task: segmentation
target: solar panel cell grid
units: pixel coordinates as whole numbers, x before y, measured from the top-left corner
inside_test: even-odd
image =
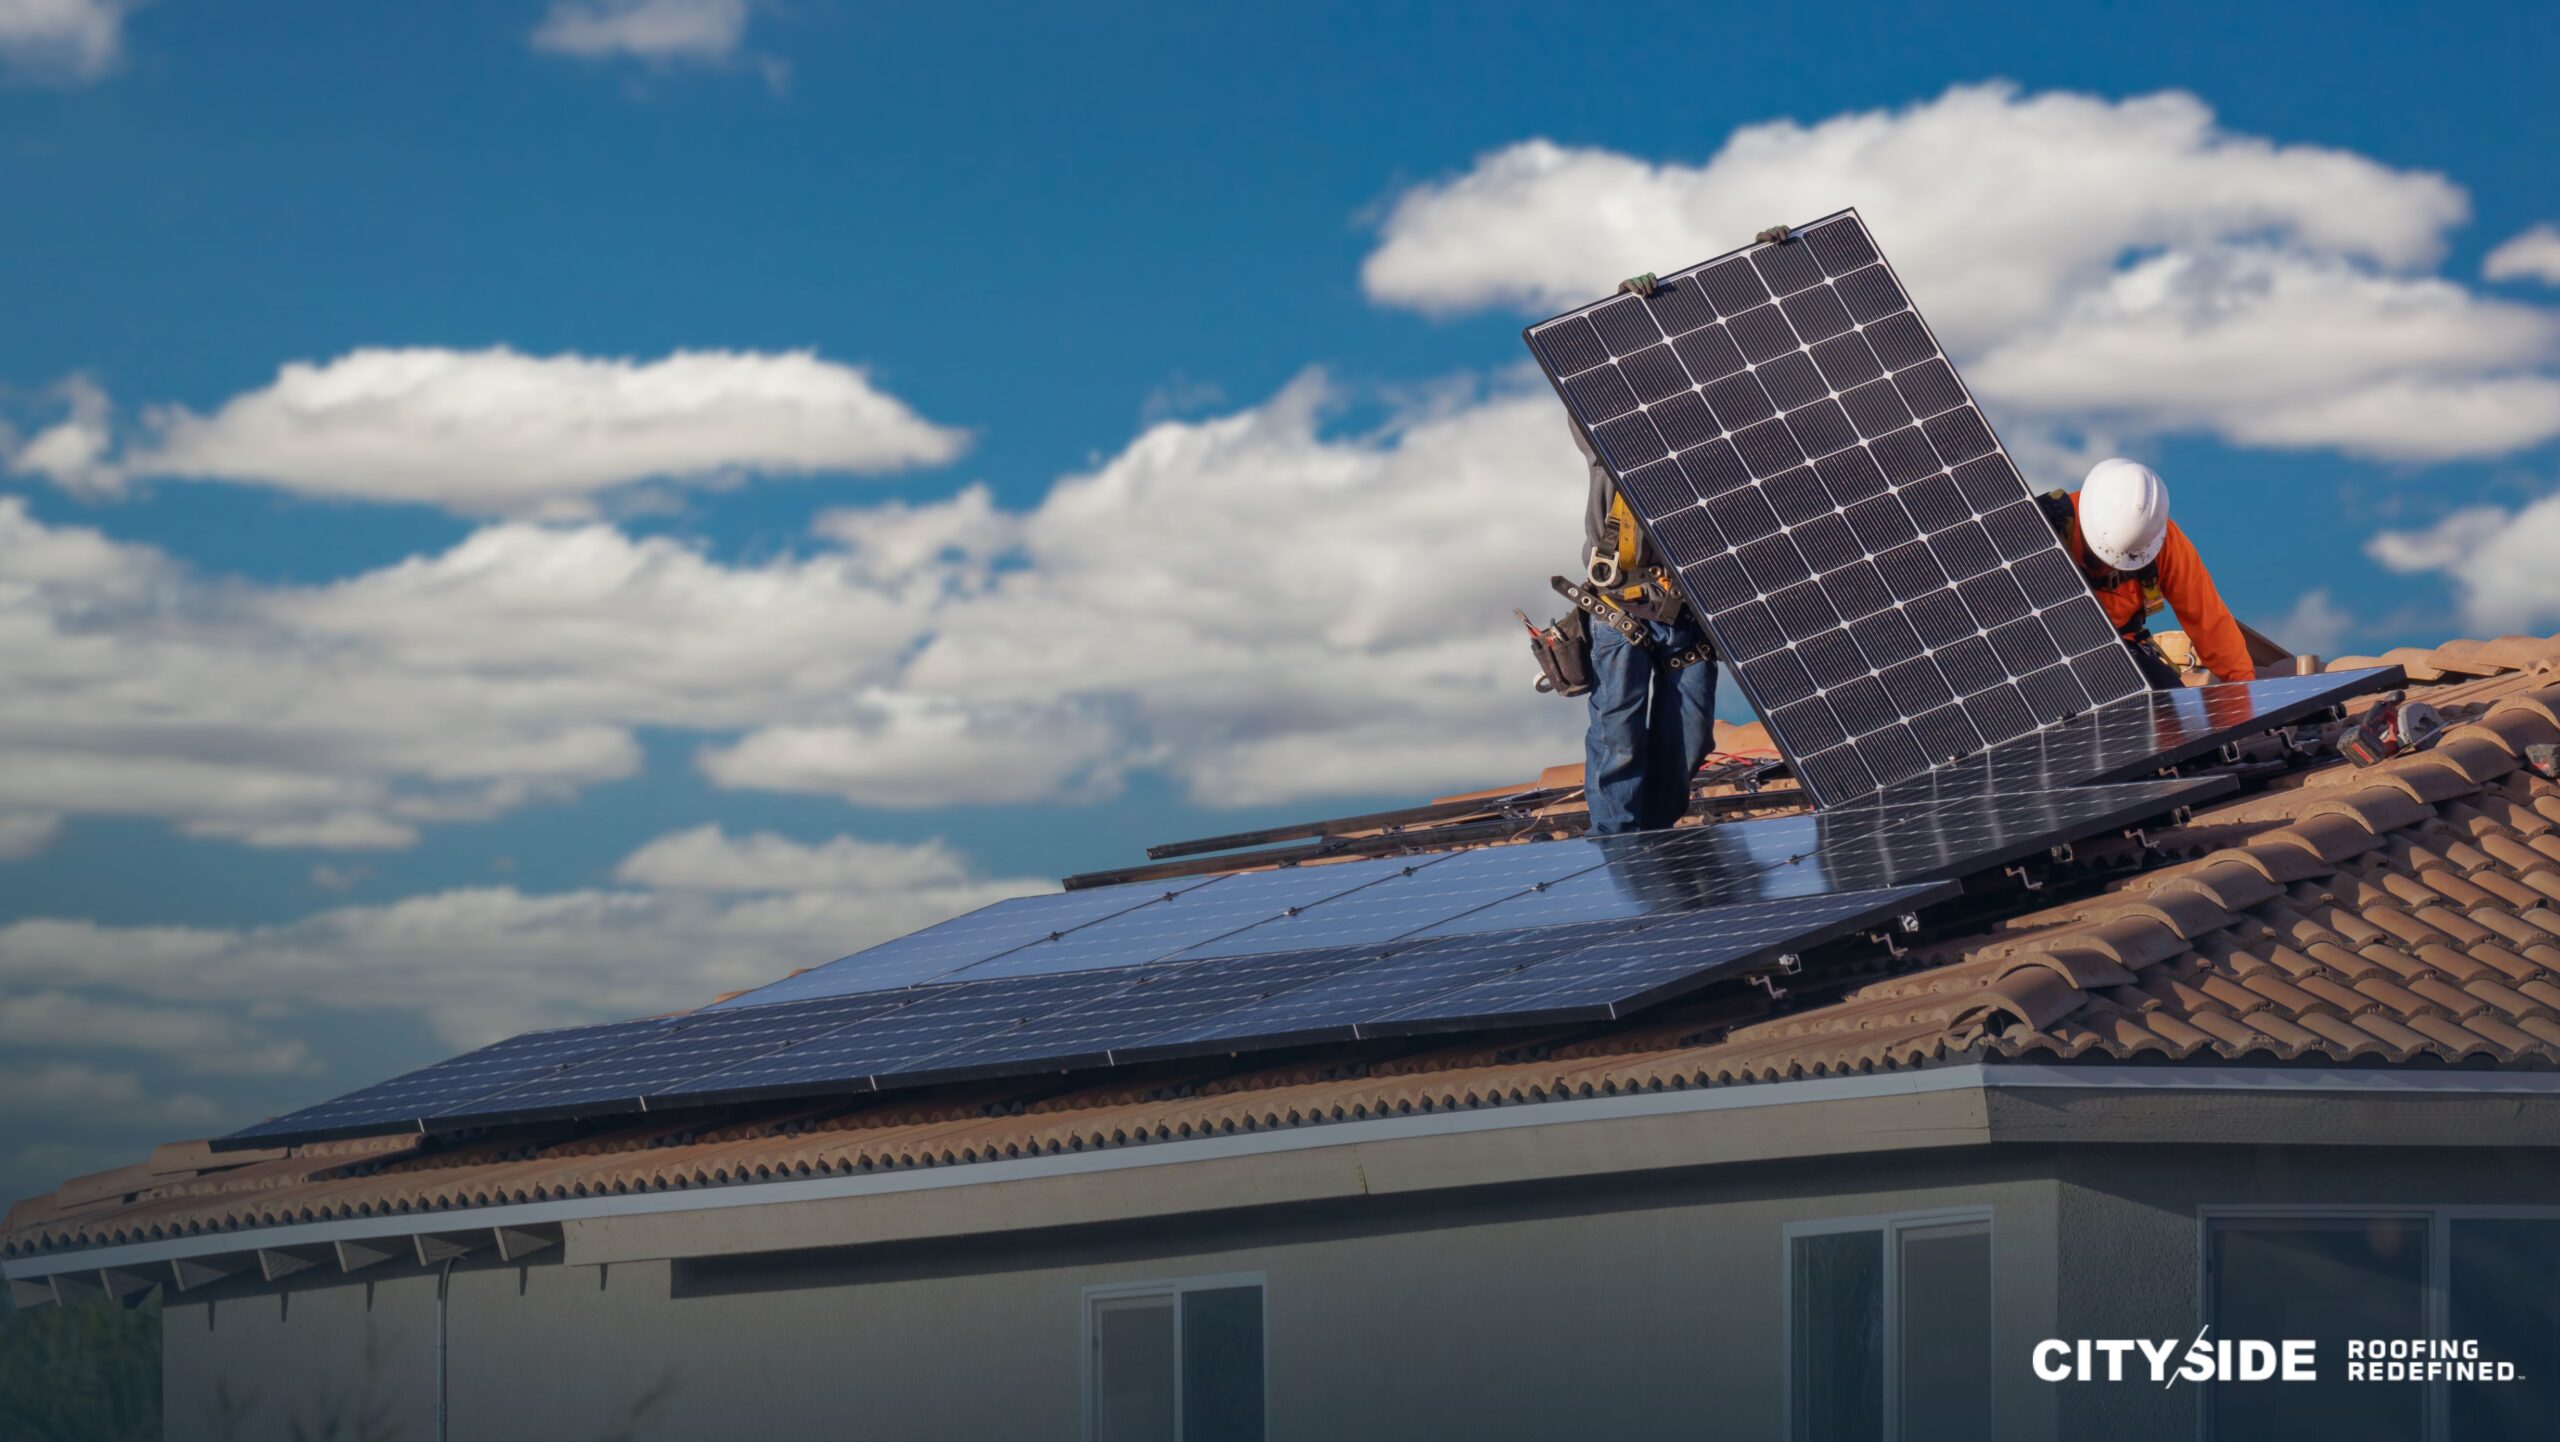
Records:
[[[1978,409],[1854,212],[1807,225],[1785,244],[1753,246],[1667,278],[1650,307],[1629,295],[1529,328],[1529,343],[1620,478],[1670,455],[1690,484],[1684,492],[1649,474],[1628,494],[1780,745],[1822,805],[1849,802],[1906,773],[1914,754],[1937,766],[1964,736],[2015,736],[2018,720],[2051,725],[2056,706],[2086,707],[2136,693],[2142,683]],[[1912,702],[1948,704],[1924,672],[1881,673],[1965,641],[1979,642],[1943,670],[1964,713],[1987,712],[1959,727],[1937,716],[1922,735]],[[1882,591],[1909,624],[1873,624],[1824,648],[1842,624],[1883,609]],[[2032,618],[2038,632],[2010,631],[1996,648],[1983,634]]]

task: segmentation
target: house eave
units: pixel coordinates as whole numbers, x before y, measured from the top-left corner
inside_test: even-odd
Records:
[[[2560,1146],[2560,1073],[2447,1069],[2054,1064],[1990,1060],[1878,1073],[1489,1106],[960,1164],[273,1225],[31,1255],[0,1263],[18,1304],[135,1293],[137,1279],[185,1289],[236,1276],[272,1279],[316,1265],[340,1272],[381,1260],[487,1246],[507,1258],[559,1237],[559,1260],[580,1264],[838,1246],[1597,1175],[1870,1152],[2017,1143]]]

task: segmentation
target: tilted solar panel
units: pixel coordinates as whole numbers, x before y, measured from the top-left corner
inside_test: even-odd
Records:
[[[2141,676],[2020,476],[1854,210],[1806,225],[1781,244],[1757,244],[1664,278],[1652,298],[1624,294],[1527,328],[1529,345],[1612,474],[1798,776],[1821,805],[1841,805],[2144,688]]]

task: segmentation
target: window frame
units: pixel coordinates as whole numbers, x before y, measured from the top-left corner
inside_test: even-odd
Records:
[[[2212,1247],[2215,1224],[2226,1221],[2300,1221],[2402,1219],[2423,1223],[2428,1251],[2422,1310],[2429,1340],[2444,1340],[2450,1320],[2452,1223],[2465,1220],[2560,1221],[2560,1206],[2525,1204],[2356,1203],[2314,1204],[2257,1203],[2200,1205],[2197,1209],[2195,1276],[2198,1325],[2219,1326],[2213,1311]],[[2426,1382],[2423,1435],[2411,1442],[2441,1442],[2450,1435],[2450,1384],[2440,1379]],[[2212,1382],[2200,1386],[2196,1426],[2197,1442],[2216,1442]]]
[[[1901,1430],[1901,1294],[1900,1237],[1904,1232],[1977,1222],[1984,1228],[1986,1252],[1995,1271],[1999,1252],[1995,1205],[1983,1204],[1789,1222],[1782,1226],[1779,1264],[1781,1287],[1781,1437],[1793,1439],[1795,1389],[1794,1366],[1795,1299],[1794,1290],[1794,1246],[1798,1238],[1861,1232],[1882,1233],[1883,1271],[1881,1295],[1884,1382],[1881,1438],[1886,1442],[1899,1442]],[[1995,1357],[1999,1318],[1998,1286],[1987,1284],[1989,1344]]]
[[[1096,1302],[1164,1297],[1173,1298],[1173,1363],[1175,1440],[1183,1442],[1183,1296],[1188,1293],[1251,1286],[1257,1290],[1261,1347],[1263,1436],[1270,1436],[1270,1342],[1269,1287],[1266,1272],[1254,1271],[1087,1285],[1079,1290],[1079,1437],[1085,1442],[1094,1442],[1097,1357],[1094,1321]]]

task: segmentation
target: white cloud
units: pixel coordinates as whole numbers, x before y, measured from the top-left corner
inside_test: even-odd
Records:
[[[1426,791],[1527,775],[1567,752],[1580,712],[1538,700],[1525,685],[1527,658],[1505,619],[1513,605],[1548,605],[1536,580],[1569,559],[1579,535],[1581,462],[1550,399],[1514,383],[1356,437],[1327,437],[1319,425],[1329,388],[1310,375],[1261,406],[1208,420],[1158,423],[1100,468],[1063,480],[1037,507],[1002,518],[1008,553],[932,567],[944,587],[897,689],[939,701],[880,725],[833,732],[758,732],[710,759],[715,778],[829,791],[828,771],[888,772],[892,757],[923,756],[965,785],[1003,787],[1048,748],[1047,786],[1072,789],[1116,766],[1160,768],[1211,804],[1248,804],[1323,794]],[[920,549],[876,511],[820,523],[865,557]],[[896,517],[913,534],[942,535],[950,518],[924,507]],[[1107,764],[1095,746],[1106,723],[1120,739]],[[978,729],[963,733],[949,720],[961,706]],[[897,727],[917,713],[935,724]]]
[[[84,920],[36,919],[0,926],[0,986],[24,993],[107,992],[161,1014],[158,1025],[215,1027],[216,1021],[184,1019],[258,998],[270,1031],[326,1026],[330,1016],[361,1013],[420,1018],[451,1046],[467,1047],[538,1027],[684,1009],[1001,899],[1052,888],[1042,879],[980,877],[938,843],[904,846],[843,838],[809,847],[765,835],[733,840],[711,830],[665,837],[633,853],[620,875],[638,886],[539,894],[496,886],[437,892],[385,904],[335,907],[290,923],[252,928],[110,926]]]
[[[738,54],[749,17],[749,0],[554,0],[531,39],[535,49],[587,59],[627,58],[658,65],[724,61]]]
[[[267,1036],[216,1009],[190,1010],[136,1001],[102,999],[70,991],[48,990],[16,995],[0,994],[0,1047],[21,1052],[37,1050],[87,1050],[147,1053],[196,1074],[237,1076],[307,1074],[319,1069],[308,1047],[300,1040]]]
[[[0,64],[16,74],[45,81],[92,81],[113,69],[121,57],[123,17],[129,6],[122,0],[0,0]]]
[[[105,1124],[192,1128],[208,1127],[223,1118],[220,1106],[195,1093],[155,1094],[133,1072],[98,1068],[87,1063],[66,1061],[29,1064],[0,1064],[0,1115],[22,1124],[33,1121],[56,1125]]]
[[[2286,614],[2268,625],[2269,636],[2296,654],[2332,658],[2343,653],[2361,623],[2337,603],[2327,586],[2307,591]]]
[[[2474,506],[2453,511],[2428,528],[2379,534],[2368,544],[2369,555],[2389,569],[2402,573],[2441,572],[2457,594],[2466,623],[2487,635],[2546,628],[2560,613],[2560,569],[2552,561],[2560,552],[2560,494],[2550,495],[2512,511],[2499,506]]]
[[[951,697],[872,691],[855,703],[857,719],[848,724],[767,726],[731,745],[706,748],[699,759],[705,773],[722,786],[836,794],[860,803],[898,808],[1010,803],[1107,795],[1116,789],[1126,764],[1127,738],[1119,729],[1070,705],[972,704]]]
[[[63,820],[57,813],[0,813],[0,861],[24,860],[39,854],[51,846],[60,833]]]
[[[2382,276],[2345,261],[2249,246],[2166,253],[2132,265],[2063,305],[2045,324],[2021,327],[1965,364],[1965,376],[1986,399],[2032,415],[2097,421],[2122,431],[2210,430],[2238,444],[2275,448],[2333,448],[2393,460],[2428,460],[2512,451],[2560,433],[2560,378],[2534,372],[2560,340],[2560,318],[2536,308],[2481,298],[2446,280]]]
[[[717,481],[743,473],[881,472],[949,461],[966,446],[964,433],[932,424],[874,385],[867,371],[807,353],[680,351],[656,361],[524,354],[500,347],[476,351],[429,348],[361,349],[326,362],[286,364],[268,386],[233,397],[207,416],[167,405],[145,412],[150,438],[117,461],[124,475],[234,480],[329,497],[425,503],[468,514],[586,514],[600,493],[650,480]],[[37,469],[21,451],[19,468]]]
[[[659,837],[624,860],[614,873],[617,881],[669,891],[731,893],[854,891],[886,892],[909,888],[958,886],[970,881],[967,861],[937,840],[914,845],[875,842],[845,835],[811,846],[766,831],[733,838],[715,824]]]
[[[2502,453],[2560,435],[2560,321],[2548,310],[2480,296],[2428,272],[2469,210],[2464,193],[2440,175],[2392,169],[2350,152],[2276,143],[2222,129],[2202,101],[2176,92],[2121,101],[1984,84],[1903,109],[1744,127],[1703,164],[1664,163],[1533,139],[1487,155],[1459,177],[1410,189],[1389,206],[1362,278],[1373,299],[1439,313],[1506,305],[1541,312],[1586,303],[1635,270],[1667,270],[1732,249],[1763,227],[1857,206],[1974,387],[2011,427],[2098,427],[2137,433],[2205,431],[2246,446],[2321,447],[2408,461]]]
[[[6,458],[6,468],[13,473],[42,476],[72,493],[97,498],[114,496],[123,490],[122,470],[109,461],[111,404],[106,392],[88,377],[74,375],[57,386],[68,410],[63,419],[33,436]]]
[[[488,524],[452,547],[321,586],[267,586],[199,576],[155,549],[36,520],[21,499],[0,503],[0,814],[158,816],[192,833],[270,847],[356,849],[405,846],[426,826],[491,816],[635,771],[641,727],[697,735],[704,767],[721,784],[836,794],[862,804],[905,807],[1094,797],[1152,769],[1211,804],[1474,786],[1525,774],[1570,753],[1579,710],[1534,697],[1508,609],[1552,605],[1536,581],[1572,556],[1581,504],[1579,460],[1552,406],[1522,378],[1357,437],[1322,432],[1326,385],[1313,376],[1254,409],[1148,428],[1124,452],[1018,510],[973,487],[942,501],[831,512],[811,553],[726,564],[668,537],[637,538],[609,525]]]
[[[2483,274],[2489,281],[2535,279],[2551,285],[2560,285],[2560,227],[2545,223],[2518,234],[2491,251],[2484,261]]]

